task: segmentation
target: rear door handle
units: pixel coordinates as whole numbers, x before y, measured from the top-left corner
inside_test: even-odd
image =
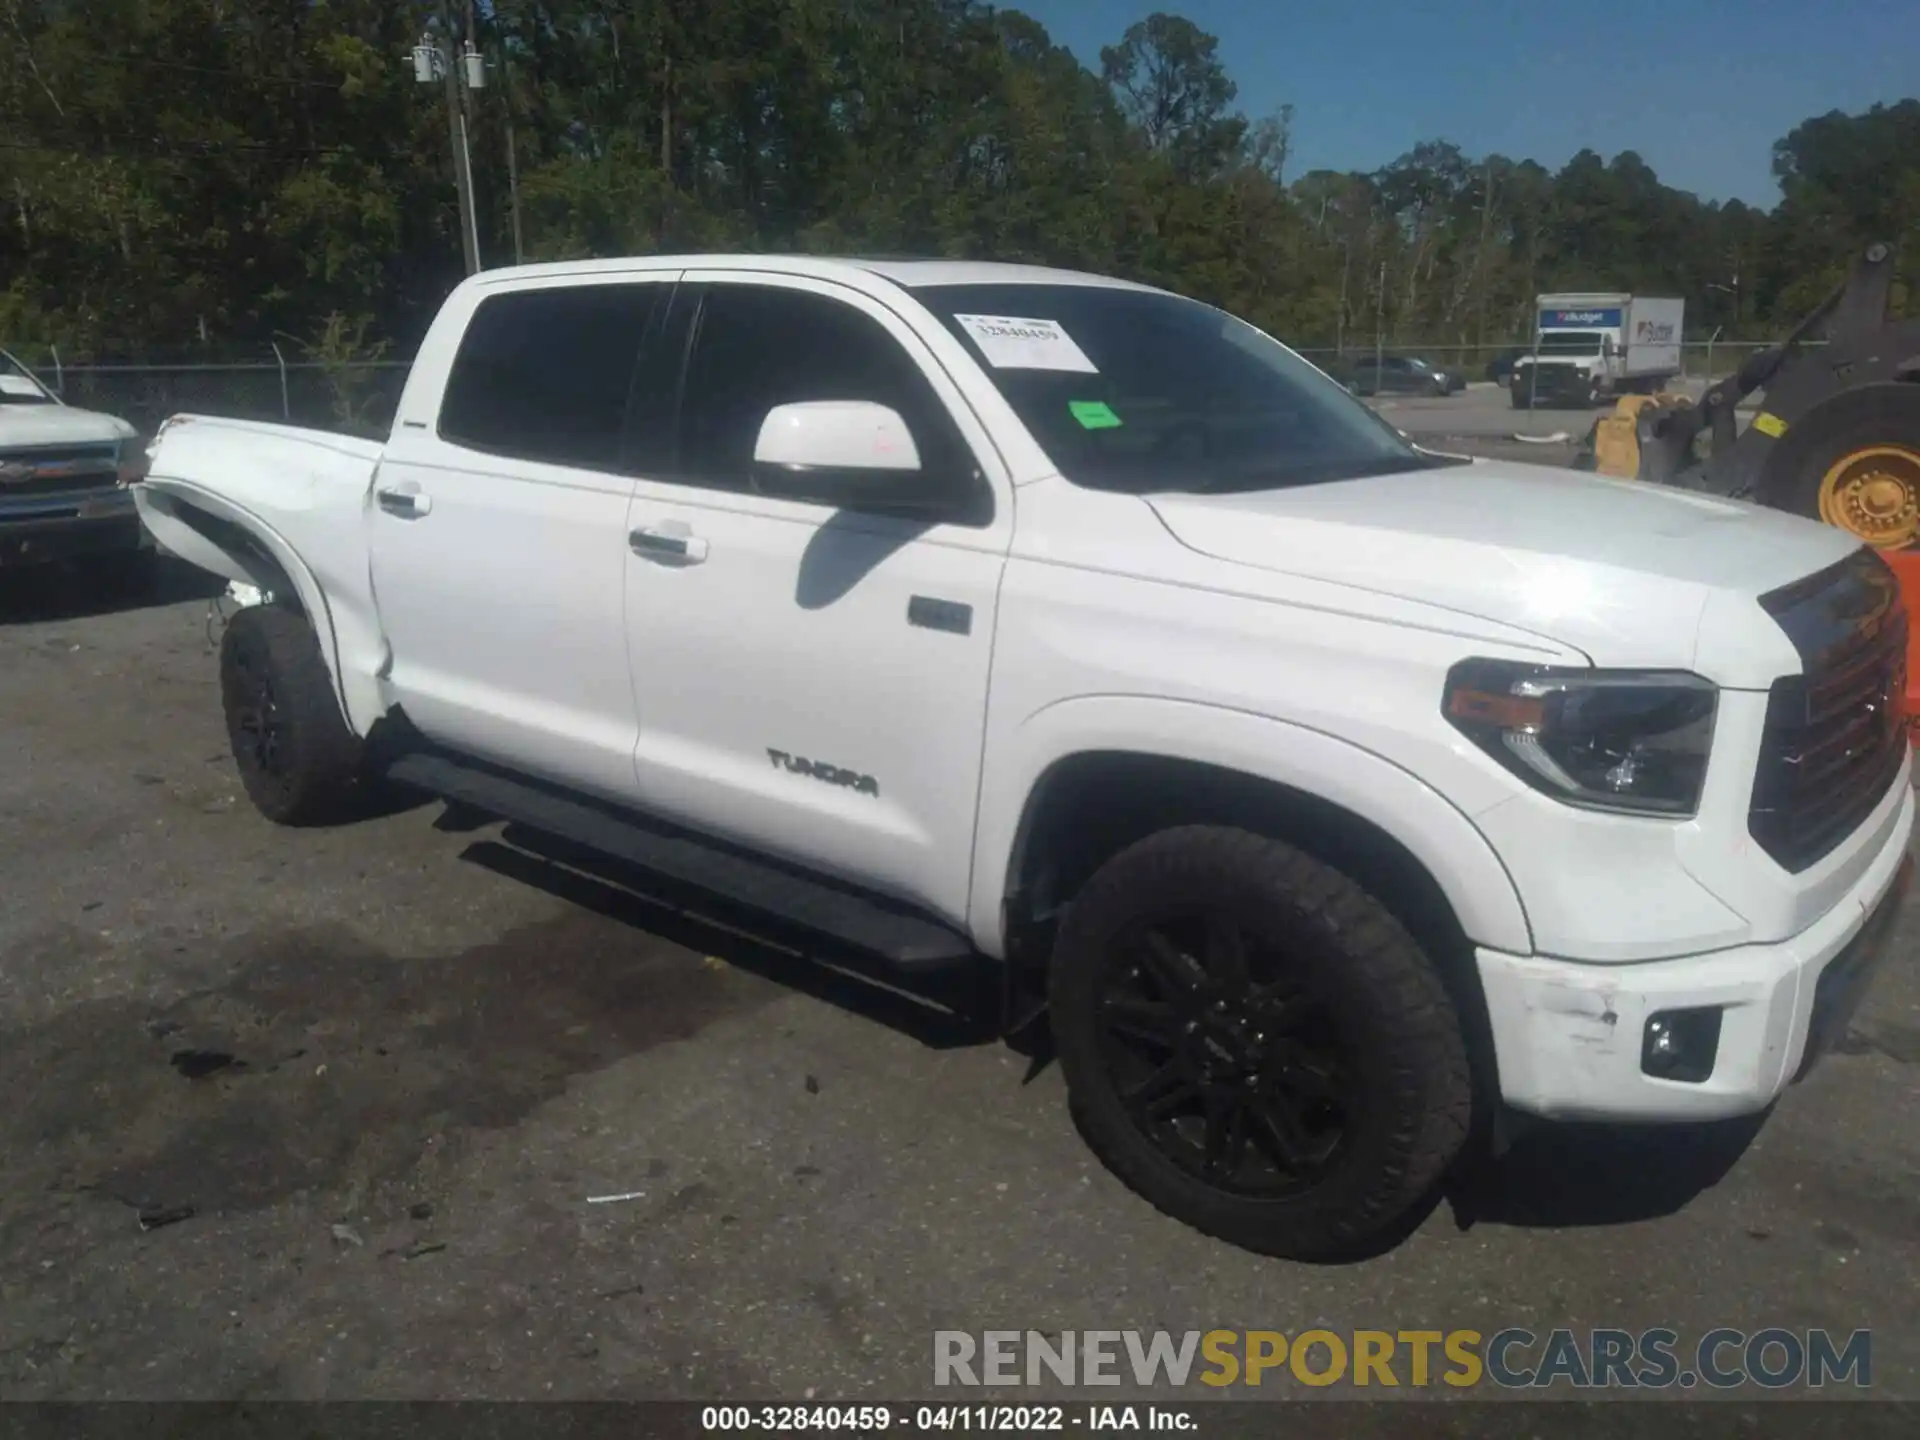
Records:
[[[695,564],[703,562],[708,557],[708,546],[705,540],[690,535],[674,534],[647,528],[639,528],[629,533],[629,546],[636,554],[682,564]]]
[[[407,519],[420,518],[431,512],[432,502],[431,497],[421,492],[410,481],[403,485],[378,488],[375,493],[376,502],[383,511],[398,518]]]

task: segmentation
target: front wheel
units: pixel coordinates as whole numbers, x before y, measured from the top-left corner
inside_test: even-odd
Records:
[[[1453,1003],[1432,963],[1393,916],[1349,878],[1286,844],[1236,829],[1200,826],[1169,829],[1132,846],[1103,866],[1074,901],[1062,923],[1050,977],[1050,1020],[1076,1121],[1096,1154],[1124,1182],[1167,1215],[1249,1250],[1296,1259],[1330,1259],[1357,1252],[1400,1228],[1458,1155],[1468,1131],[1472,1097],[1465,1043]]]

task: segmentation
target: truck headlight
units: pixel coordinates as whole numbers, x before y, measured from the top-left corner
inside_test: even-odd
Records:
[[[1508,770],[1537,789],[1568,804],[1620,813],[1683,819],[1696,813],[1705,777],[1717,709],[1717,686],[1686,672],[1579,670],[1474,658],[1455,665],[1448,675],[1443,711],[1448,721]]]

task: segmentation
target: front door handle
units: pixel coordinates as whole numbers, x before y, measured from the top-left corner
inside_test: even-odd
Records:
[[[629,544],[634,553],[647,557],[683,564],[695,564],[703,562],[708,557],[708,546],[705,540],[690,535],[672,534],[647,528],[630,531]]]
[[[378,488],[375,493],[376,502],[383,511],[398,518],[407,519],[421,518],[430,512],[432,504],[430,497],[410,485]]]

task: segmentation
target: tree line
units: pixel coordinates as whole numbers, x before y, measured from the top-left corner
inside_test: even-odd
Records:
[[[1920,100],[1807,119],[1773,146],[1781,199],[1771,210],[1706,200],[1664,184],[1639,155],[1580,153],[1559,169],[1427,139],[1374,173],[1292,172],[1291,111],[1246,115],[1215,38],[1176,14],[1152,14],[1083,63],[1026,14],[967,0],[490,0],[0,0],[0,342],[46,343],[95,359],[290,341],[313,354],[407,353],[462,268],[446,88],[417,82],[409,52],[424,32],[476,36],[488,83],[467,97],[477,225],[484,263],[685,249],[949,255],[1035,261],[1120,273],[1226,306],[1300,346],[1477,345],[1519,338],[1540,289],[1618,289],[1685,296],[1691,336],[1761,337],[1798,318],[1872,238],[1903,242],[1908,277],[1920,252]]]

